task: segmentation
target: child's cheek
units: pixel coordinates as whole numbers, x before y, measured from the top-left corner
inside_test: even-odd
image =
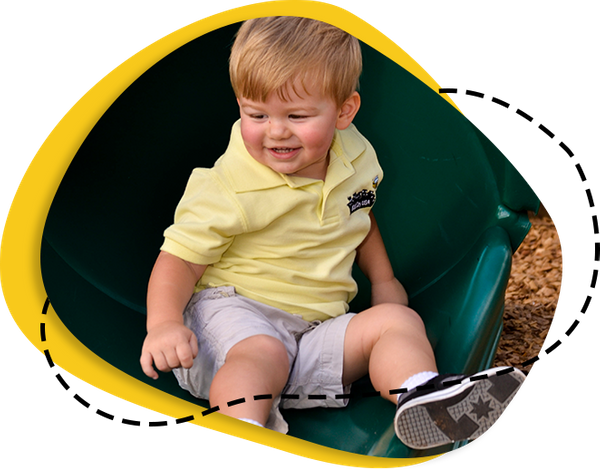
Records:
[[[242,119],[241,126],[241,132],[242,138],[246,147],[251,153],[261,148],[262,148],[262,140],[260,130],[256,125],[250,122],[246,121]]]
[[[305,147],[312,149],[316,154],[324,154],[329,150],[334,136],[334,128],[324,127],[316,127],[308,132],[305,133],[304,140]]]

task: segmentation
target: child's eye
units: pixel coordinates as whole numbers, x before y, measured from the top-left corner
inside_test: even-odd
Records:
[[[257,120],[261,120],[265,118],[267,116],[263,114],[252,114],[249,116],[253,119]]]
[[[293,114],[289,116],[291,118],[289,119],[295,120],[306,119],[308,116],[305,115]]]

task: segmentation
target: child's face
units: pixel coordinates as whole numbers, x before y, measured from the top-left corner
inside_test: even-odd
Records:
[[[265,102],[256,102],[243,97],[237,100],[240,106],[242,138],[249,153],[257,161],[280,173],[324,180],[327,171],[329,150],[336,128],[343,129],[350,124],[358,108],[360,101],[356,92],[340,109],[332,99],[323,96],[316,87],[308,87],[309,94],[305,93],[301,85],[296,88],[302,90],[301,97],[290,90],[288,101],[284,101],[275,93],[271,93]]]

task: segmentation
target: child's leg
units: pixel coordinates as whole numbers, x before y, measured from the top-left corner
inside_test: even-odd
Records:
[[[375,390],[380,391],[382,396],[396,404],[397,395],[389,395],[390,390],[400,388],[407,379],[418,373],[426,371],[437,372],[433,351],[426,335],[424,325],[419,315],[410,308],[397,304],[382,304],[371,308],[353,317],[347,328],[344,346],[344,385],[350,384],[368,372]]]
[[[281,392],[286,383],[289,372],[289,359],[284,345],[276,338],[266,335],[256,335],[245,339],[236,344],[228,351],[225,362],[216,374],[211,385],[209,398],[211,407],[219,406],[219,412],[228,416],[253,420],[264,426],[267,421],[274,399],[253,400],[253,396],[269,394],[276,398]],[[239,403],[231,407],[227,404],[245,398],[244,403]]]
[[[344,384],[348,384],[369,372],[374,388],[394,404],[399,399],[394,420],[394,428],[397,435],[407,446],[418,449],[427,449],[455,442],[475,439],[488,429],[498,418],[512,399],[525,378],[524,374],[511,368],[499,368],[481,372],[475,377],[449,374],[431,377],[436,371],[435,360],[422,323],[416,313],[407,307],[391,304],[381,304],[354,317],[349,323],[345,338],[344,367]],[[389,390],[403,388],[410,389],[401,395],[390,395]],[[429,375],[429,379],[411,383]],[[423,387],[417,387],[424,381]]]

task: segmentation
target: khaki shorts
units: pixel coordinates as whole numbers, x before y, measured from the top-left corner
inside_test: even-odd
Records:
[[[181,387],[196,397],[207,400],[211,383],[216,373],[224,363],[228,350],[242,340],[255,335],[268,335],[279,339],[286,348],[291,368],[287,384],[282,393],[284,398],[279,397],[275,399],[266,427],[286,434],[289,429],[278,408],[345,407],[348,399],[335,399],[336,395],[349,393],[351,388],[342,386],[344,337],[348,323],[354,314],[347,314],[322,322],[307,322],[300,317],[238,295],[233,287],[210,288],[194,294],[184,313],[184,324],[196,334],[199,344],[199,353],[190,369],[177,368],[173,371]],[[299,397],[285,398],[285,395],[296,395]],[[254,397],[239,397],[248,400]]]

